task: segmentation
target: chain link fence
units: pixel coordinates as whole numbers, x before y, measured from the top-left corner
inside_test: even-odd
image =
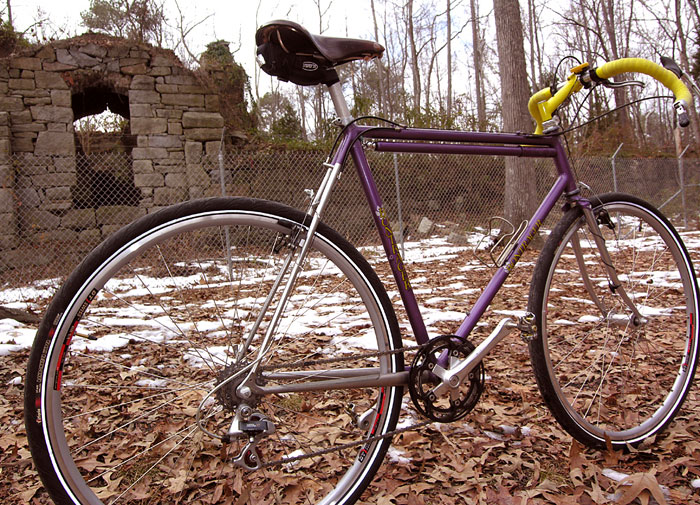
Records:
[[[185,163],[171,165],[167,174],[135,172],[130,155],[107,153],[64,158],[56,157],[14,156],[6,160],[15,176],[0,189],[0,306],[36,305],[39,311],[47,296],[93,247],[115,231],[133,220],[168,204],[197,197],[227,195],[248,196],[279,201],[304,210],[308,202],[307,189],[317,188],[323,173],[324,152],[263,150],[234,152],[203,159],[196,167],[197,184],[191,184],[193,168]],[[492,157],[367,153],[387,211],[397,231],[399,214],[405,237],[419,238],[418,227],[424,217],[437,224],[433,231],[444,229],[467,231],[487,226],[490,217],[503,215],[504,158]],[[617,190],[638,195],[663,208],[677,227],[686,222],[691,226],[697,226],[697,212],[700,207],[700,160],[587,158],[573,160],[580,179],[595,193]],[[350,165],[343,175],[324,220],[357,246],[377,244],[378,240],[367,205],[354,169]],[[552,160],[533,160],[533,176],[537,178],[538,198],[542,199],[554,181],[555,173]]]

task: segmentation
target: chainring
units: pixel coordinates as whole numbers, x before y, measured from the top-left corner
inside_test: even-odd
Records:
[[[475,347],[466,339],[451,335],[444,335],[431,340],[427,345],[421,348],[414,358],[409,374],[409,392],[415,408],[424,416],[431,420],[443,423],[452,422],[460,419],[467,415],[477,404],[484,387],[485,376],[483,362],[479,363],[458,386],[454,388],[450,387],[448,392],[438,397],[432,390],[441,383],[441,379],[432,372],[437,365],[446,370],[450,370],[474,351]]]

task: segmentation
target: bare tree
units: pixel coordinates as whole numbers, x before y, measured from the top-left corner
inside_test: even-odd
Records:
[[[678,39],[680,47],[679,54],[682,68],[689,72],[690,66],[686,38],[682,13],[681,0],[675,0],[674,4],[675,16],[675,22],[677,29]],[[691,105],[690,110],[692,121],[692,129],[696,143],[700,142],[699,134],[700,134],[699,128],[697,122],[699,118],[697,113]],[[682,149],[678,142],[676,142],[677,155],[681,153]],[[680,138],[680,131],[677,131],[676,138]],[[696,30],[700,28],[700,27],[696,26]]]
[[[314,88],[314,99],[313,104],[314,120],[315,138],[318,139],[322,138],[324,134],[324,129],[327,111],[326,95],[319,85]],[[318,33],[323,33],[327,28],[327,24],[326,17],[333,3],[332,0],[328,1],[324,8],[324,0],[315,0],[315,4],[318,17]]]
[[[530,81],[533,88],[539,87],[542,83],[543,67],[543,61],[544,57],[542,44],[540,42],[540,33],[542,26],[542,22],[535,0],[527,0],[527,21],[528,29],[526,35],[529,45]]]
[[[518,0],[494,0],[494,7],[501,85],[501,96],[503,116],[503,127],[505,131],[528,131],[532,129],[532,122],[528,114],[527,106],[529,95],[523,39],[524,39]],[[523,220],[527,219],[534,211],[533,205],[536,200],[536,187],[531,168],[532,164],[521,158],[507,157],[505,165],[506,175],[506,183],[504,199],[504,207],[505,217],[517,226]]]
[[[383,110],[384,104],[384,81],[382,64],[382,60],[377,60],[376,64],[379,77],[378,81],[379,93],[379,101],[378,99],[379,110]],[[379,43],[380,40],[375,6],[375,1],[371,0],[371,7],[374,31],[374,35],[375,41]]]
[[[417,118],[420,112],[421,90],[420,68],[418,60],[418,50],[414,22],[413,0],[406,0],[405,8],[406,12],[405,18],[407,26],[407,32],[410,51],[410,61],[412,74],[413,92],[413,104],[414,114]]]
[[[89,9],[81,13],[82,22],[87,28],[109,34],[132,39],[141,42],[149,42],[162,46],[165,33],[166,20],[164,12],[163,1],[151,0],[91,0]]]
[[[174,28],[177,32],[179,36],[177,41],[174,45],[173,50],[176,51],[181,48],[188,58],[193,62],[200,65],[200,60],[199,56],[193,53],[189,47],[188,38],[192,31],[209,19],[214,15],[210,14],[200,20],[190,24],[185,18],[177,0],[175,0],[175,4],[178,14]]]
[[[576,40],[584,42],[586,46],[584,50],[589,61],[595,61],[596,57],[609,61],[629,56],[635,18],[635,10],[638,0],[571,0],[570,9],[562,13],[562,18],[572,32]],[[616,115],[617,124],[622,132],[633,132],[627,109],[623,108],[628,101],[627,88],[616,88],[614,92],[615,106],[621,108]],[[619,75],[615,80],[622,80]]]
[[[451,0],[447,0],[446,12],[447,22],[447,94],[446,113],[448,117],[452,117],[452,74],[453,70],[452,65],[452,21]]]
[[[484,129],[487,123],[486,114],[486,103],[483,89],[482,58],[482,43],[479,31],[479,19],[478,6],[475,0],[470,0],[470,6],[472,29],[472,37],[473,57],[475,77],[475,99],[477,107],[477,117],[479,129]]]
[[[698,4],[697,0],[686,0],[693,16],[695,25],[696,27],[696,31],[700,29],[700,9],[698,8]]]

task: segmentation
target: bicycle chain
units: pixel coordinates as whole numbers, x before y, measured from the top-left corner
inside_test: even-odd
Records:
[[[418,429],[434,422],[433,420],[429,420],[409,426],[393,430],[381,435],[377,435],[358,441],[348,443],[335,447],[323,449],[306,454],[286,458],[269,462],[261,463],[260,469],[285,464],[292,464],[301,460],[313,458],[334,452],[339,452],[343,450],[368,444],[383,440],[405,432]],[[263,366],[261,370],[273,370],[303,366],[308,366],[358,360],[359,359],[385,356],[408,352],[421,349],[429,344],[415,345],[417,346],[404,347],[387,351],[380,351],[344,357],[331,358],[327,358],[316,360],[301,360],[294,362],[275,366],[269,365]]]

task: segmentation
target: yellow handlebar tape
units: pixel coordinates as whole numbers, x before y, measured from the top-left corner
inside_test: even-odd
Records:
[[[622,73],[643,73],[655,79],[665,86],[674,94],[676,101],[683,100],[687,106],[693,103],[692,97],[688,89],[684,84],[674,73],[651,61],[641,58],[623,58],[610,62],[606,63],[595,69],[595,73],[601,78],[606,79]]]
[[[643,73],[657,80],[672,92],[676,100],[684,102],[684,106],[690,106],[693,102],[692,96],[686,86],[674,73],[651,61],[641,58],[622,58],[602,65],[594,70],[596,75],[602,79],[606,79],[622,73]],[[579,72],[574,72],[569,78],[569,82],[553,96],[550,88],[545,88],[532,95],[528,104],[528,110],[537,124],[535,134],[542,134],[542,123],[550,119],[553,113],[565,99],[582,88],[576,74]]]

